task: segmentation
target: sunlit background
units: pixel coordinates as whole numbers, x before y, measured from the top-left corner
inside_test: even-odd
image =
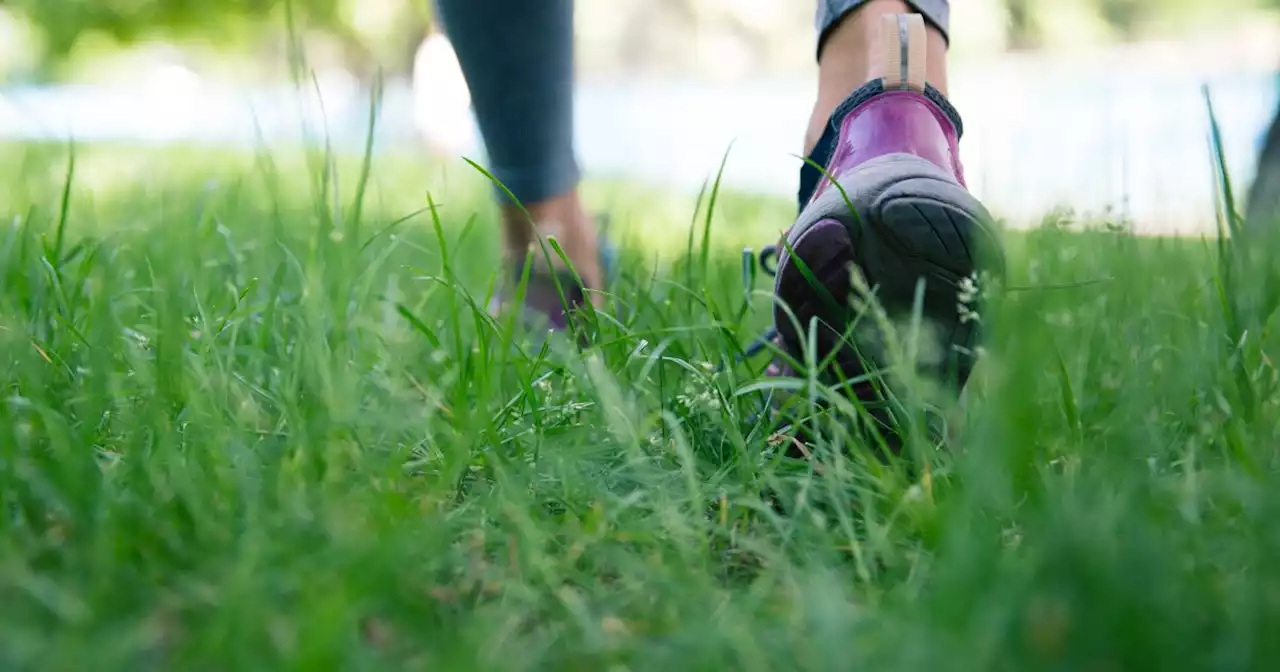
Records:
[[[251,146],[301,140],[359,151],[367,131],[371,94],[381,72],[383,85],[376,150],[456,161],[458,156],[484,158],[449,42],[436,31],[427,0],[308,0],[257,2],[17,0],[0,4],[0,139],[94,140]],[[1245,185],[1277,99],[1280,29],[1275,3],[1264,0],[956,0],[953,4],[952,97],[967,124],[962,153],[974,191],[1011,224],[1029,224],[1060,208],[1129,222],[1141,233],[1201,233],[1214,227],[1205,85],[1221,122],[1232,178]],[[695,191],[733,145],[724,179],[730,186],[787,198],[795,193],[800,143],[815,88],[813,3],[772,0],[578,0],[579,81],[577,128],[580,154],[589,173]],[[291,84],[296,73],[305,72],[306,87]],[[290,68],[300,53],[306,70]]]

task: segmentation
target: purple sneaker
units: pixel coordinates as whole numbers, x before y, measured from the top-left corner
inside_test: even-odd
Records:
[[[922,316],[938,348],[921,347],[934,355],[921,364],[922,372],[963,389],[973,368],[979,328],[974,297],[981,253],[995,252],[993,274],[1003,274],[1003,265],[990,214],[967,190],[957,148],[963,128],[958,114],[941,93],[924,82],[924,26],[920,15],[889,16],[893,29],[886,31],[893,63],[887,76],[871,81],[853,93],[834,113],[810,159],[831,177],[808,164],[802,168],[798,218],[777,248],[775,327],[782,349],[802,363],[810,319],[819,319],[816,348],[818,359],[830,358],[834,367],[819,374],[833,386],[884,368],[885,356],[878,344],[880,330],[863,328],[873,321],[849,305],[856,296],[851,278],[856,268],[891,320],[900,321],[913,311],[918,282],[924,280]],[[875,383],[855,384],[851,392],[870,406],[879,401]],[[798,327],[784,306],[794,312]]]
[[[519,307],[521,317],[526,327],[534,331],[549,330],[559,332],[567,329],[570,316],[587,302],[587,292],[574,274],[567,269],[555,270],[555,276],[535,266],[530,272],[523,299]],[[600,266],[606,284],[612,281],[616,272],[616,249],[608,237],[608,217],[600,216],[597,221],[601,228],[599,233],[600,255]],[[509,294],[522,281],[523,267],[518,265],[513,268],[509,284],[494,296],[488,307],[490,315],[497,317],[514,297]],[[564,302],[560,300],[563,291]],[[556,286],[558,280],[559,292]]]
[[[558,272],[554,280],[550,275],[533,270],[530,275],[520,307],[521,317],[527,327],[534,330],[544,328],[560,332],[567,328],[570,314],[586,302],[585,291],[574,275],[567,271]],[[503,310],[512,297],[503,292],[494,297],[490,304],[490,314],[496,316]],[[510,281],[513,287],[521,281],[522,273],[518,267]],[[560,291],[556,287],[556,279],[560,285]],[[563,304],[560,292],[564,295]]]

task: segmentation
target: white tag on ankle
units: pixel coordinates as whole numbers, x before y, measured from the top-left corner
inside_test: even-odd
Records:
[[[879,37],[882,53],[883,72],[882,76],[886,90],[894,89],[924,91],[926,85],[927,47],[927,34],[923,16],[919,14],[888,14],[883,17]]]

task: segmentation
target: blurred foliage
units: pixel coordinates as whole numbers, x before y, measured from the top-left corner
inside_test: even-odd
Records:
[[[227,35],[228,29],[237,32],[244,27],[243,19],[259,19],[270,13],[276,3],[265,0],[222,0],[211,2],[196,0],[155,0],[148,2],[129,0],[6,0],[0,4],[25,16],[40,31],[48,57],[57,58],[68,56],[82,37],[90,33],[101,33],[123,43],[131,43],[159,29],[178,33],[198,31],[205,35]],[[336,9],[334,0],[308,0],[302,9],[319,21],[332,20]]]
[[[123,46],[155,37],[194,38],[221,46],[255,48],[284,39],[288,25],[293,25],[301,36],[320,36],[337,45],[347,66],[358,76],[368,77],[380,66],[396,72],[409,71],[415,50],[432,25],[429,1],[375,0],[0,0],[0,7],[26,19],[39,37],[42,49],[40,64],[50,75],[73,55],[75,48],[88,35],[104,36]]]
[[[1085,5],[1086,12],[1095,16],[1109,29],[1115,38],[1125,40],[1140,38],[1149,28],[1185,25],[1212,14],[1230,14],[1239,11],[1280,6],[1280,0],[1001,0],[1006,18],[1006,43],[1012,48],[1033,48],[1040,45],[1045,29],[1044,15],[1051,9],[1057,9],[1074,3]]]
[[[155,38],[187,38],[222,47],[248,51],[273,49],[283,44],[289,19],[311,43],[322,42],[355,76],[368,79],[379,68],[393,76],[411,71],[415,50],[432,27],[432,0],[107,0],[0,0],[0,9],[26,20],[36,35],[42,51],[36,59],[42,78],[55,77],[88,35],[124,46]],[[755,70],[808,53],[801,43],[812,39],[805,29],[812,23],[813,3],[730,0],[577,0],[585,59],[608,68],[680,64],[681,70],[693,65]],[[1172,25],[1195,25],[1206,16],[1230,14],[1241,9],[1280,5],[1280,0],[988,0],[955,9],[957,13],[974,11],[986,3],[995,22],[1003,15],[1004,45],[1016,49],[1034,48],[1053,41],[1047,37],[1079,29],[1060,20],[1063,11],[1088,18],[1114,39],[1134,39]],[[737,59],[737,66],[721,63]]]
[[[1007,40],[1011,48],[1027,48],[1035,45],[1039,39],[1039,27],[1033,12],[1035,1],[1031,0],[1004,0],[1004,6],[1007,17]]]

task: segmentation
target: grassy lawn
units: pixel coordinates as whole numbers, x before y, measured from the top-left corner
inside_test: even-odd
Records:
[[[1223,273],[1216,241],[1139,240],[1121,231],[1057,226],[1011,237],[1009,285],[991,297],[989,357],[949,450],[917,444],[906,458],[883,465],[831,420],[814,421],[813,461],[789,460],[758,420],[764,359],[735,364],[735,357],[770,319],[766,277],[744,293],[740,246],[773,243],[791,204],[720,193],[714,205],[613,185],[592,185],[590,201],[613,215],[624,249],[624,271],[584,353],[553,339],[544,349],[481,310],[496,273],[496,232],[481,178],[464,168],[441,171],[396,158],[376,161],[365,189],[358,159],[341,162],[328,180],[320,163],[228,154],[82,149],[65,199],[66,149],[5,147],[0,172],[0,382],[0,665],[7,669],[84,669],[1045,670],[1269,669],[1280,661],[1280,606],[1280,423],[1273,337],[1242,305],[1242,275]]]

